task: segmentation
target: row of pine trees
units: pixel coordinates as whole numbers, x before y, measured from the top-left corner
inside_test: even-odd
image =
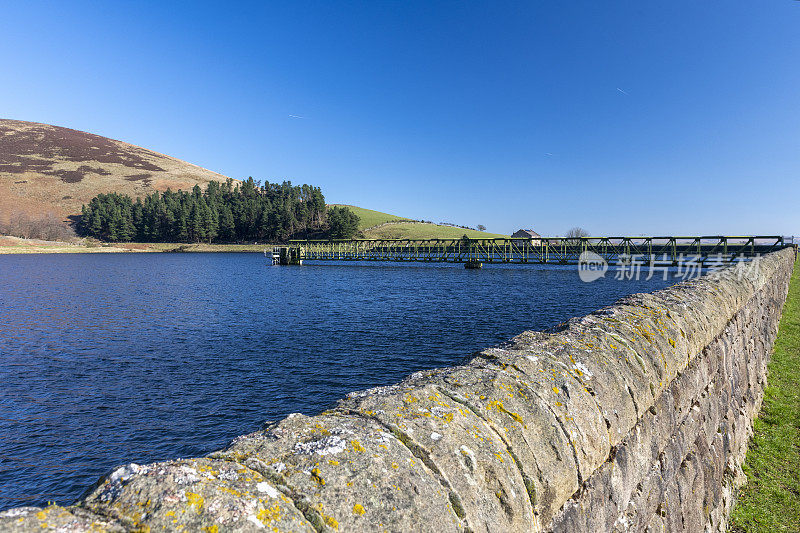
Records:
[[[115,193],[98,195],[83,207],[80,228],[82,234],[106,241],[119,242],[283,242],[292,238],[352,238],[358,230],[359,217],[346,208],[327,207],[321,189],[308,185],[294,186],[288,181],[281,183],[260,183],[250,178],[237,185],[230,179],[223,183],[211,181],[204,192],[197,184],[190,192],[168,190],[162,193],[156,192],[135,201],[128,196]]]

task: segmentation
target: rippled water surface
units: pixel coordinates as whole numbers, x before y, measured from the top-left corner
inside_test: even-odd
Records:
[[[321,264],[298,267],[268,267],[258,254],[0,255],[0,509],[55,501],[67,504],[116,464],[201,455],[225,446],[234,436],[256,430],[265,420],[277,420],[292,412],[317,413],[350,391],[391,383],[416,370],[456,364],[474,351],[491,346],[525,330],[548,328],[569,317],[585,314],[630,293],[654,290],[672,283],[661,280],[580,282],[575,267],[490,266],[478,272],[447,264]]]

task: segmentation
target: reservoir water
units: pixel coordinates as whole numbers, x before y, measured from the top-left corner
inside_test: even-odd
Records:
[[[225,446],[238,435],[257,430],[264,421],[279,419],[292,412],[317,413],[351,391],[392,383],[417,370],[459,364],[472,353],[506,340],[524,330],[548,328],[572,316],[581,316],[631,293],[656,290],[672,283],[657,276],[648,281],[615,280],[612,273],[592,283],[581,283],[575,267],[491,265],[474,272],[453,264],[311,264],[300,267],[272,267],[258,254],[79,254],[71,255],[0,255],[0,510],[18,506],[73,502],[83,490],[116,465],[202,455]]]

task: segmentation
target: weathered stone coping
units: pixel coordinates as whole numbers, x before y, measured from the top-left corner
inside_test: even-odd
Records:
[[[334,408],[315,417],[293,414],[265,430],[235,439],[229,447],[201,458],[120,467],[102,479],[72,507],[16,508],[0,514],[0,530],[20,531],[63,528],[70,531],[167,529],[194,531],[252,530],[309,531],[535,531],[553,528],[564,520],[565,504],[580,505],[588,484],[614,457],[619,446],[642,431],[642,420],[668,394],[679,396],[684,386],[675,380],[714,342],[720,342],[735,317],[750,306],[763,314],[748,318],[772,323],[780,311],[794,259],[793,250],[783,250],[747,264],[652,293],[632,295],[582,318],[572,319],[551,332],[525,332],[506,344],[478,353],[468,365],[416,373],[398,384],[351,394]],[[652,436],[654,449],[675,436]]]

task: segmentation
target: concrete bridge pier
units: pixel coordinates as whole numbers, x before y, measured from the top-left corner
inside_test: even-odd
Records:
[[[469,260],[471,261],[467,261],[464,265],[465,269],[481,269],[482,267],[482,262],[475,260]]]

